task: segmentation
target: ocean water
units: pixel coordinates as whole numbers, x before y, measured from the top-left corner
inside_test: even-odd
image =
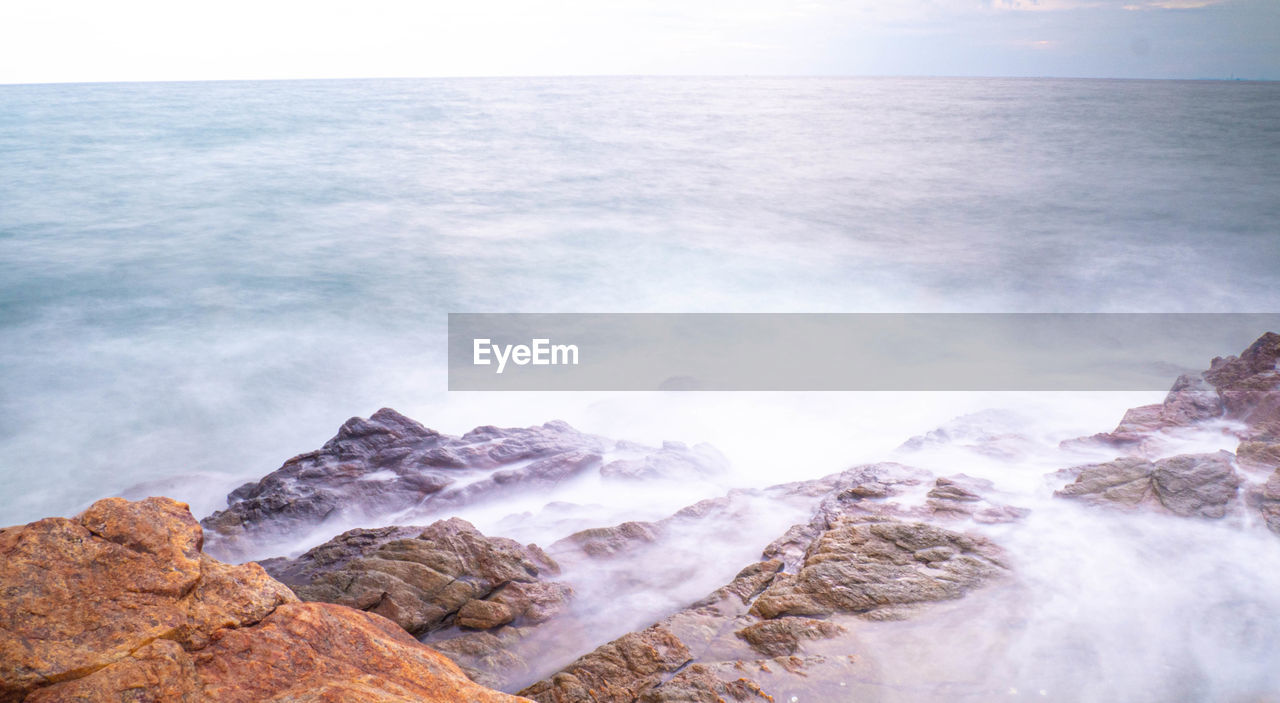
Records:
[[[391,405],[442,431],[462,432],[477,424],[531,424],[559,417],[590,431],[641,440],[712,441],[742,468],[742,483],[764,484],[825,473],[880,454],[956,415],[993,406],[1023,407],[1053,436],[1101,431],[1151,394],[1044,396],[832,394],[685,395],[447,394],[443,369],[446,312],[800,311],[1277,311],[1280,302],[1280,83],[1075,80],[604,78],[599,79],[403,80],[0,86],[0,525],[74,512],[104,494],[163,492],[189,501],[199,515],[218,507],[228,489],[324,442],[346,418]]]

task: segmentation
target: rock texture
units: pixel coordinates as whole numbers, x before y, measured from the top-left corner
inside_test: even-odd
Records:
[[[335,603],[383,615],[415,636],[453,623],[460,616],[465,627],[476,627],[487,621],[490,628],[516,621],[540,622],[550,618],[572,593],[568,586],[545,578],[559,573],[559,566],[535,545],[523,546],[506,538],[486,537],[464,520],[454,518],[411,530],[415,536],[381,542],[363,542],[368,530],[344,534],[293,561],[272,562],[268,566],[292,587],[303,600]],[[333,559],[334,552],[359,541],[343,559]],[[308,569],[298,565],[326,560],[327,566]],[[399,534],[406,528],[398,528],[385,534]]]
[[[585,472],[598,471],[611,480],[664,477],[688,478],[691,473],[713,473],[723,470],[724,458],[708,447],[668,443],[657,449],[580,433],[561,421],[528,428],[479,427],[460,437],[442,435],[386,407],[367,418],[350,418],[321,449],[293,457],[263,479],[240,486],[228,496],[228,508],[214,513],[202,522],[209,534],[209,552],[230,559],[262,557],[262,544],[281,534],[305,535],[332,525],[385,520],[385,516],[406,511],[423,516],[447,514],[450,509],[516,492],[551,488]]]
[[[0,531],[0,701],[219,701],[474,701],[492,703],[519,699],[475,686],[450,662],[381,618],[333,605],[299,603],[287,587],[271,579],[256,563],[230,567],[201,553],[203,533],[184,505],[161,497],[132,502],[114,498],[97,502],[76,520],[52,518]]]
[[[474,679],[493,686],[505,685],[530,671],[530,664],[521,657],[516,643],[564,610],[574,592],[567,584],[551,579],[559,573],[558,564],[535,545],[523,545],[505,538],[484,536],[468,522],[454,517],[425,527],[351,531],[315,548],[295,560],[271,560],[265,565],[305,601],[334,603],[382,615],[417,637],[431,634],[433,645],[456,661]]]
[[[779,575],[754,603],[752,613],[769,619],[787,615],[814,616],[848,613],[875,619],[903,617],[904,608],[927,602],[959,598],[1002,570],[996,547],[984,540],[924,524],[893,521],[862,521],[842,517],[832,524],[810,546],[798,573]]]
[[[1078,467],[1067,471],[1077,477],[1055,494],[1060,497],[1078,499],[1093,503],[1133,507],[1143,505],[1158,506],[1179,517],[1223,518],[1236,500],[1242,480],[1233,467],[1231,454],[1225,451],[1212,454],[1181,455],[1152,462],[1137,458],[1121,458],[1111,462]]]

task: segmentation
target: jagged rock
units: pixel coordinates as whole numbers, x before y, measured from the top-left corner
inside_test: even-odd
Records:
[[[1214,358],[1206,372],[1179,376],[1162,404],[1130,409],[1114,431],[1063,443],[1067,446],[1082,441],[1121,447],[1140,445],[1156,432],[1190,425],[1221,417],[1245,423],[1244,438],[1249,439],[1275,441],[1280,440],[1280,374],[1275,366],[1280,354],[1280,335],[1268,331],[1252,344],[1238,357]]]
[[[556,603],[563,603],[571,591],[565,585],[535,585],[545,577],[559,573],[558,564],[534,545],[523,546],[509,539],[484,536],[468,522],[454,517],[421,529],[416,537],[389,541],[344,562],[340,568],[324,570],[307,583],[293,583],[294,590],[303,600],[335,603],[383,615],[414,635],[447,626],[463,606],[474,600],[491,600],[510,611],[511,619],[526,617],[533,621],[545,620]],[[280,574],[307,572],[285,564],[272,565]],[[337,545],[328,544],[315,548],[330,555]],[[317,557],[304,555],[301,560],[314,562]],[[336,542],[352,542],[340,536]]]
[[[737,636],[750,644],[752,648],[768,657],[789,656],[795,654],[802,640],[816,640],[834,637],[845,632],[845,628],[832,622],[801,617],[781,617],[774,619],[761,621],[736,631]]]
[[[820,616],[846,612],[874,619],[901,615],[902,607],[927,602],[958,598],[1002,571],[998,548],[985,540],[921,523],[907,523],[893,520],[861,522],[842,516],[811,544],[798,573],[779,575],[754,603],[751,612],[767,620],[785,615]]]
[[[299,604],[287,587],[271,579],[257,564],[226,565],[201,553],[203,534],[184,504],[160,497],[133,502],[114,497],[97,502],[77,519],[52,518],[0,530],[0,702],[85,700],[178,701],[189,703],[279,700],[374,701],[450,701],[464,699],[494,703],[519,699],[477,687],[449,662],[379,618],[336,606]]]
[[[714,449],[701,444],[690,449],[679,443],[667,443],[660,449],[584,434],[559,421],[528,428],[479,427],[459,437],[443,435],[385,407],[367,419],[351,418],[321,449],[293,457],[263,479],[243,485],[228,495],[228,507],[204,519],[211,554],[238,559],[264,557],[274,538],[287,533],[295,540],[311,534],[323,539],[325,526],[377,521],[387,515],[409,511],[409,519],[445,514],[455,508],[520,492],[549,489],[586,472],[601,470],[607,478],[624,476],[686,478],[691,471],[709,475],[723,470],[725,461]],[[603,471],[605,454],[617,458]]]
[[[599,464],[608,440],[580,433],[561,421],[523,429],[478,428],[460,437],[445,436],[385,407],[367,419],[351,418],[321,449],[293,457],[263,479],[240,486],[228,496],[229,507],[202,521],[210,534],[210,548],[228,556],[254,556],[256,538],[263,534],[300,533],[338,519],[370,518],[420,506],[427,500],[453,505],[515,489],[552,485]]]
[[[1180,455],[1152,463],[1138,458],[1123,458],[1110,462],[1079,467],[1070,471],[1077,474],[1076,480],[1055,493],[1059,497],[1082,499],[1091,503],[1114,504],[1130,507],[1155,504],[1180,517],[1223,518],[1236,496],[1241,480],[1232,466],[1230,452],[1219,452],[1214,454]]]

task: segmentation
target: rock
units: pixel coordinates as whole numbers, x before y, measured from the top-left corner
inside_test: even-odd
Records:
[[[260,480],[240,486],[228,496],[228,507],[204,519],[210,554],[236,560],[268,556],[272,543],[285,534],[294,542],[314,534],[317,542],[337,531],[332,525],[376,524],[386,516],[407,511],[416,518],[445,514],[460,506],[495,499],[517,492],[549,489],[578,475],[599,470],[608,478],[659,476],[684,480],[692,473],[711,475],[724,470],[725,459],[705,444],[690,448],[671,442],[658,449],[581,433],[559,420],[530,428],[479,427],[459,437],[443,435],[385,407],[367,419],[351,418],[318,450],[295,456]],[[603,466],[605,454],[617,458]]]
[[[751,645],[752,648],[768,657],[787,656],[795,654],[802,640],[829,639],[846,631],[844,627],[827,621],[801,617],[781,617],[776,619],[760,621],[737,631],[736,635]]]
[[[524,546],[506,538],[486,537],[467,522],[454,517],[421,529],[415,537],[388,541],[369,551],[370,542],[360,539],[361,546],[337,568],[322,569],[309,583],[294,583],[294,590],[303,600],[335,603],[383,615],[416,636],[448,625],[464,605],[477,600],[494,600],[512,612],[508,622],[525,616],[531,621],[545,621],[556,604],[563,604],[571,592],[567,585],[537,585],[547,576],[559,573],[558,564],[534,545]],[[333,555],[340,545],[354,541],[341,535],[335,542],[315,548],[323,554]],[[284,564],[273,566],[281,573],[308,573],[306,569]],[[314,563],[318,557],[305,555],[299,559]],[[490,606],[471,606],[489,608],[490,615],[498,610]],[[520,584],[508,594],[506,588]]]
[[[848,613],[874,619],[900,616],[903,606],[958,598],[1002,572],[998,548],[985,540],[921,523],[908,523],[892,520],[866,522],[840,517],[811,544],[798,573],[779,575],[754,603],[751,612],[767,620],[785,615],[814,616]]]
[[[1262,486],[1254,489],[1250,495],[1250,501],[1258,510],[1268,528],[1276,534],[1280,534],[1280,469],[1277,469]]]
[[[512,622],[515,618],[515,613],[505,603],[473,599],[464,604],[457,612],[455,622],[460,627],[479,630],[495,628]]]
[[[546,681],[538,682],[519,693],[541,703],[563,703],[586,701],[629,703],[636,700],[639,695],[652,689],[692,660],[692,653],[678,637],[662,625],[654,625],[642,631],[625,635],[596,649]]]
[[[1280,354],[1280,335],[1267,331],[1238,357],[1215,358],[1204,373],[1183,375],[1177,379],[1162,404],[1130,409],[1115,430],[1088,438],[1064,442],[1065,447],[1081,442],[1123,447],[1141,446],[1157,432],[1193,425],[1220,417],[1245,423],[1244,439],[1280,441],[1280,374],[1275,366]]]
[[[1120,458],[1115,461],[1078,467],[1072,470],[1078,474],[1074,482],[1055,492],[1058,497],[1080,498],[1092,503],[1112,503],[1130,506],[1135,506],[1147,500],[1151,495],[1152,488],[1150,478],[1155,466],[1150,462],[1137,458]]]
[[[658,687],[646,691],[637,699],[638,703],[722,703],[726,701],[740,701],[758,700],[774,703],[774,699],[752,680],[742,677],[727,681],[719,676],[712,667],[700,664],[692,664]]]
[[[639,456],[614,460],[607,463],[601,468],[600,474],[605,478],[635,480],[672,479],[681,481],[721,475],[729,469],[729,461],[717,450],[709,444],[698,444],[691,449],[682,443],[668,441],[656,452],[642,446],[629,443],[620,446],[630,449],[633,454],[639,452]]]
[[[1022,508],[994,503],[985,498],[983,494],[994,490],[994,484],[986,480],[960,474],[949,477],[939,477],[927,495],[926,508],[917,515],[948,519],[969,519],[985,524],[1013,522],[1027,516],[1030,511]]]
[[[654,544],[666,531],[665,525],[653,522],[644,522],[631,521],[608,527],[587,529],[573,534],[557,542],[550,547],[551,553],[558,553],[573,548],[591,557],[600,558],[612,557],[629,551],[640,545]]]
[[[273,580],[256,564],[226,565],[201,553],[203,534],[184,504],[160,497],[134,502],[112,498],[97,502],[77,519],[52,518],[0,530],[0,702],[81,700],[182,701],[190,703],[277,700],[376,701],[515,701],[519,699],[477,687],[448,661],[379,618],[337,606],[300,604],[286,586]]]
[[[1224,451],[1216,454],[1204,455],[1180,455],[1156,462],[1152,475],[1152,481],[1155,493],[1161,504],[1176,515],[1183,517],[1221,518],[1225,516],[1228,506],[1236,497],[1241,480],[1232,467],[1232,455]]]
[[[1077,474],[1075,481],[1054,493],[1059,497],[1081,499],[1092,503],[1135,507],[1143,505],[1157,505],[1179,517],[1223,518],[1236,497],[1241,480],[1232,466],[1232,455],[1226,451],[1213,454],[1179,455],[1152,463],[1138,458],[1123,458],[1110,462],[1079,467],[1070,471]]]
[[[1239,464],[1252,469],[1271,470],[1280,468],[1280,443],[1273,443],[1258,441],[1246,441],[1239,444],[1236,451],[1236,457]]]

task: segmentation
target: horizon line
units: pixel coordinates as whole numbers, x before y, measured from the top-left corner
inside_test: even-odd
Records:
[[[673,74],[617,73],[613,74],[514,74],[446,75],[318,77],[203,78],[173,79],[73,80],[31,81],[0,81],[0,87],[43,86],[221,83],[286,82],[414,80],[493,80],[548,79],[639,79],[650,78],[673,79],[881,79],[1067,80],[1174,82],[1241,82],[1255,83],[1278,82],[1280,78],[1210,77],[1147,77],[1080,75],[1005,75],[983,74],[840,74],[836,73],[790,74],[747,73],[739,74]]]

